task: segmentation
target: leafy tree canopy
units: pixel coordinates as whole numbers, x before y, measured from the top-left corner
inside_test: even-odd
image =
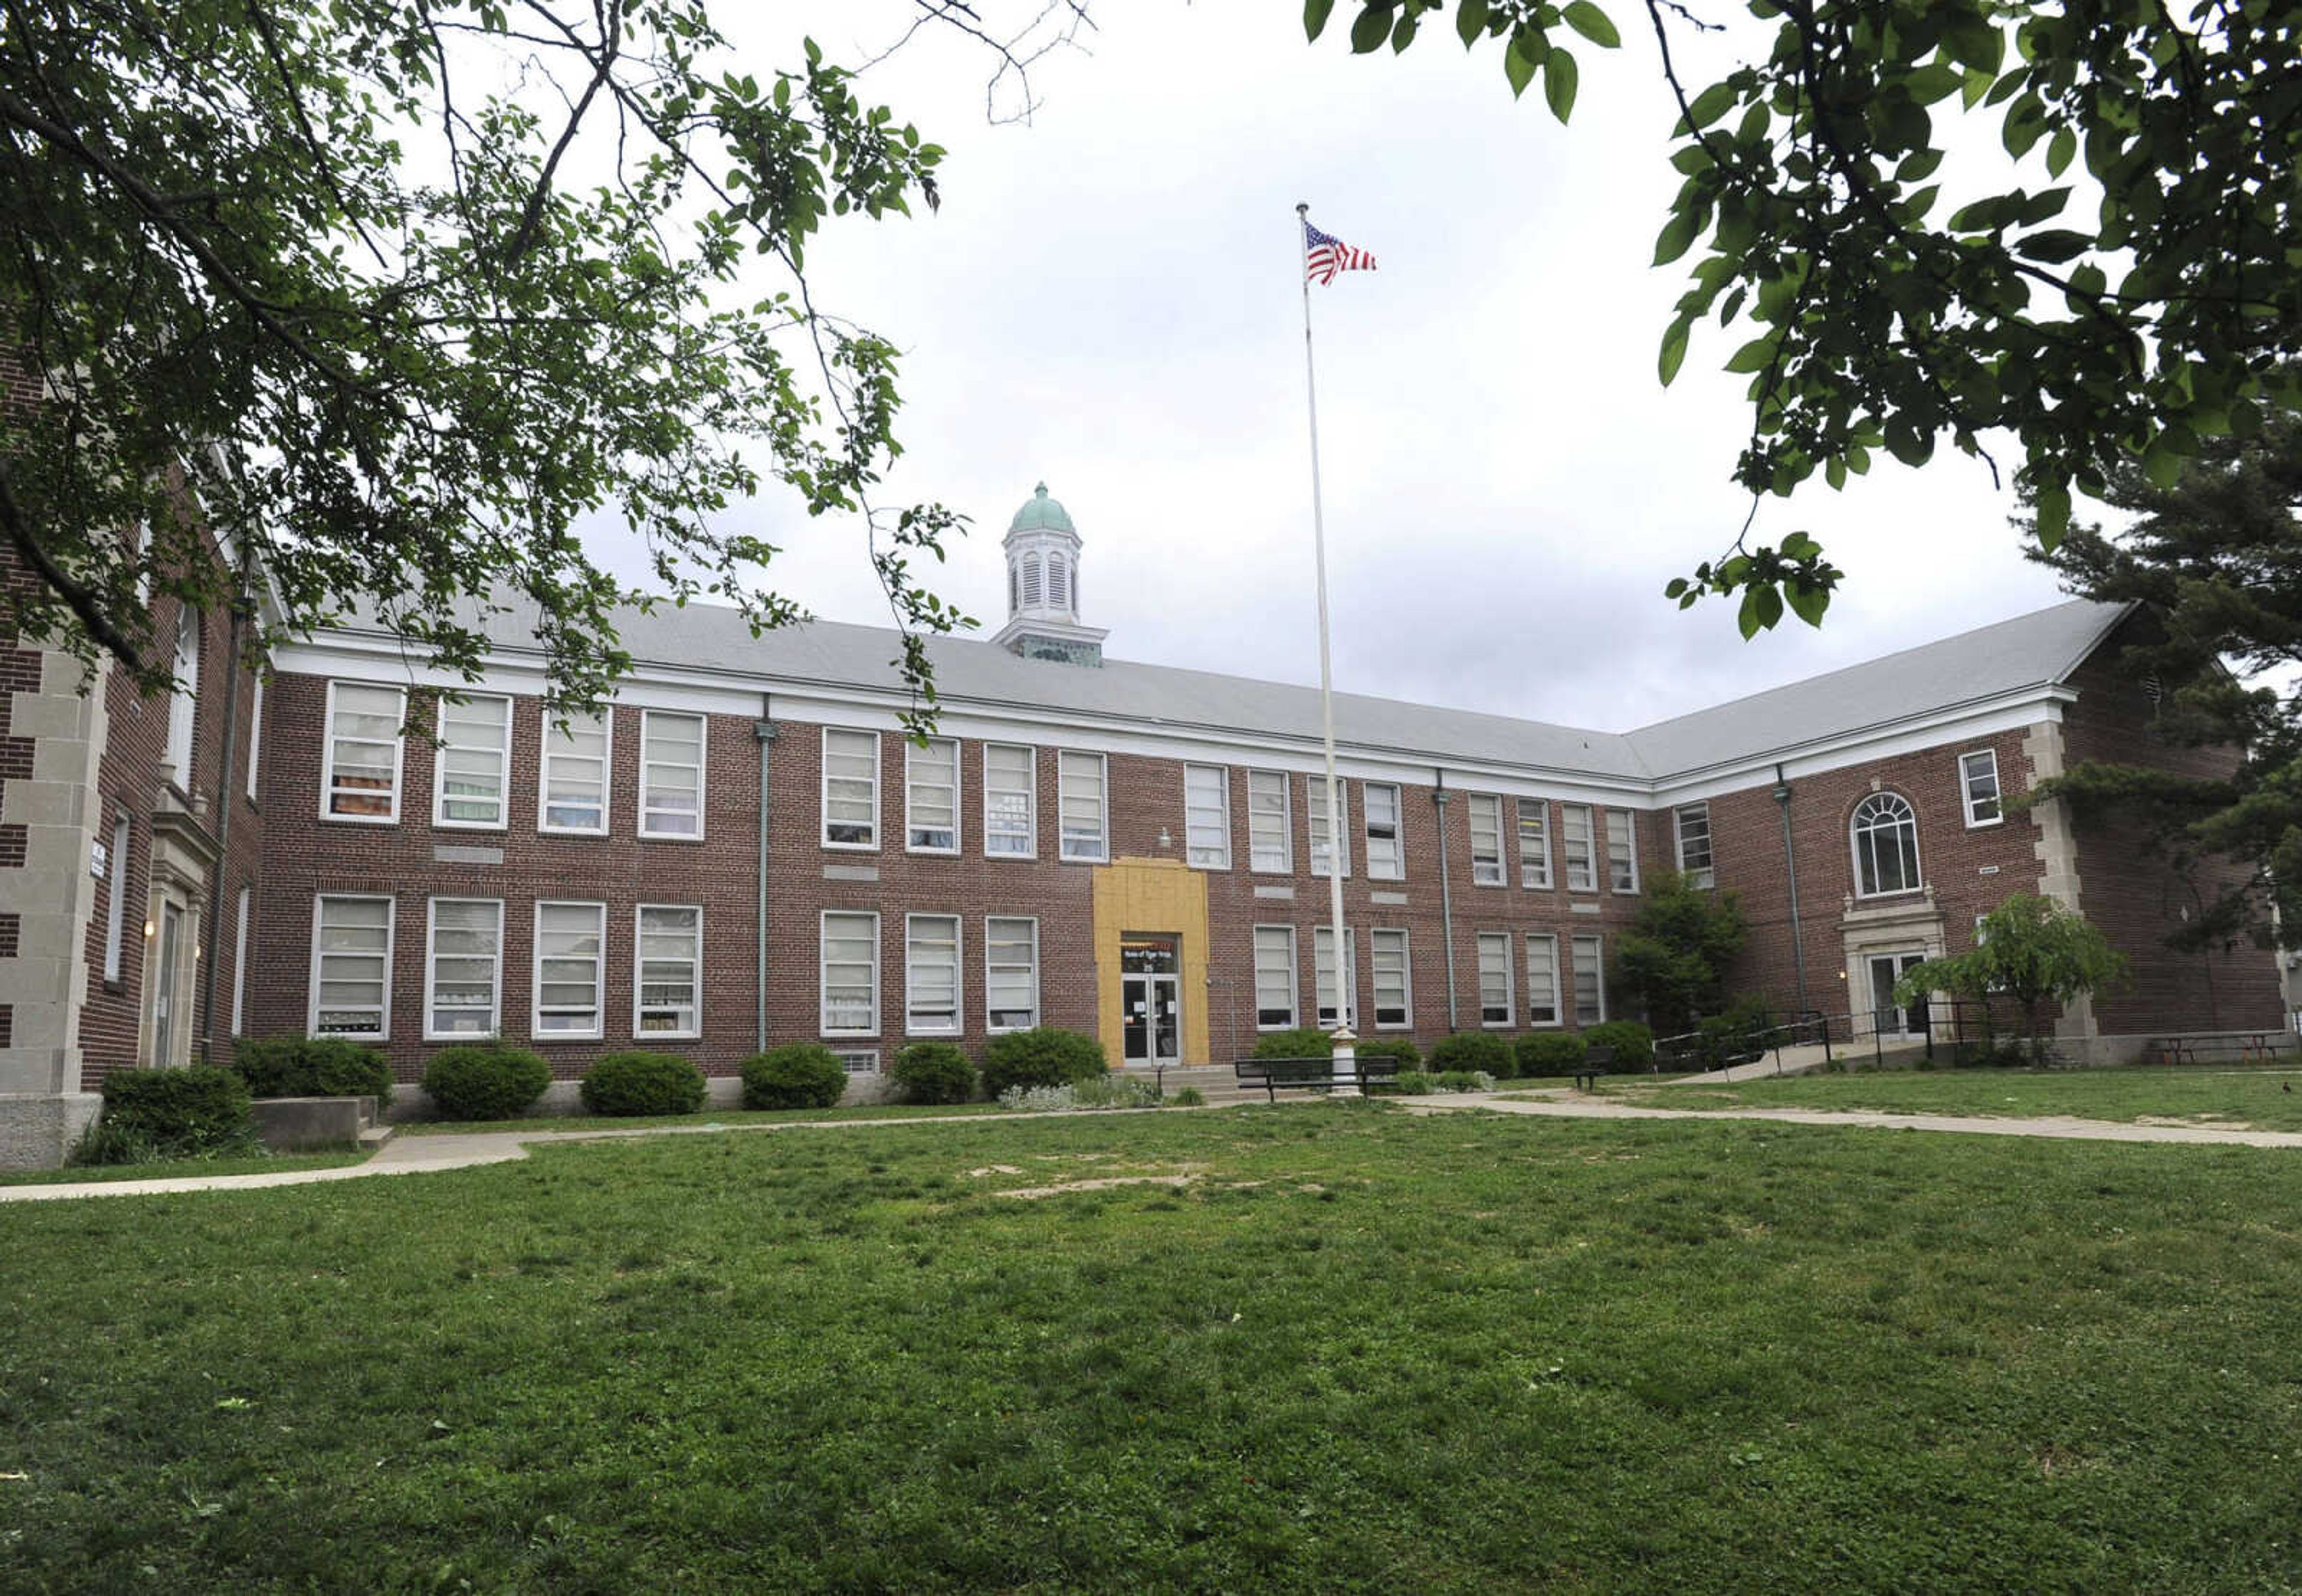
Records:
[[[1683,0],[1642,0],[1680,114],[1672,163],[1684,179],[1657,242],[1658,265],[1699,255],[1659,350],[1662,381],[1678,372],[1698,323],[1744,330],[1725,368],[1748,375],[1755,423],[1735,474],[1754,496],[1785,495],[1819,470],[1836,487],[1884,450],[1911,466],[1928,461],[1942,438],[1984,458],[1994,434],[2012,435],[2041,545],[2054,549],[2068,524],[2072,490],[2099,496],[2130,469],[2164,490],[2216,439],[2251,439],[2297,387],[2289,363],[2302,340],[2302,239],[2295,216],[2302,140],[2302,5],[2289,0],[1748,0],[1771,46],[1708,86],[1684,82],[1670,56],[1674,36],[1712,26]],[[1618,46],[1617,22],[1591,0],[1357,0],[1347,12],[1351,48],[1404,50],[1449,13],[1466,47],[1492,51],[1514,95],[1541,80],[1545,103],[1563,122],[1578,96],[1578,50]],[[1732,550],[1669,586],[1684,606],[1709,592],[1739,596],[1745,636],[1792,612],[1818,623],[1839,574],[1805,534],[1747,547],[1748,524]],[[2037,168],[1945,193],[1962,113],[1995,120],[2005,153]],[[1336,0],[1306,0],[1306,28],[1316,38],[1336,13]]]
[[[716,514],[775,477],[811,511],[870,515],[874,559],[907,633],[912,679],[927,680],[918,634],[956,619],[910,569],[954,525],[940,506],[883,508],[870,496],[897,448],[895,353],[882,338],[817,311],[802,274],[805,246],[829,215],[899,212],[935,198],[939,148],[858,94],[851,76],[817,50],[761,78],[733,70],[701,0],[61,0],[0,10],[0,321],[46,403],[11,409],[0,438],[0,533],[38,581],[0,591],[0,626],[117,654],[153,685],[166,679],[172,639],[153,637],[147,590],[205,606],[234,596],[241,574],[207,553],[197,519],[259,566],[291,622],[363,607],[468,674],[486,652],[475,596],[503,594],[537,606],[562,701],[596,697],[625,663],[608,617],[621,594],[573,535],[579,517],[610,508],[646,538],[664,595],[720,594],[763,626],[792,617],[794,605],[760,585],[769,545],[720,525]],[[755,257],[781,280],[762,293]]]
[[[2138,816],[2201,892],[2199,908],[2177,939],[2189,946],[2226,945],[2248,934],[2266,941],[2273,923],[2288,945],[2302,945],[2302,414],[2279,407],[2247,439],[2210,439],[2179,483],[2163,487],[2131,464],[2112,474],[2104,499],[2135,519],[2117,534],[2081,525],[2044,559],[2085,597],[2145,604],[2148,618],[2122,652],[2121,667],[2148,684],[2159,698],[2158,732],[2178,744],[2239,749],[2243,756],[2226,774],[2190,775],[2159,765],[2086,761],[2040,787],[2039,795],[2066,797],[2083,814],[2113,810]],[[2198,869],[2212,861],[2238,862],[2236,871]]]
[[[1723,1004],[1725,975],[1746,937],[1736,894],[1697,887],[1682,873],[1665,871],[1651,877],[1632,927],[1616,938],[1616,972],[1618,984],[1645,1008],[1654,1030],[1668,1037],[1690,1031],[1698,1017],[1718,1012]]]
[[[2050,998],[2064,1003],[2125,979],[2129,963],[2089,921],[2048,899],[2017,891],[1983,918],[1977,927],[1977,945],[1970,953],[1927,961],[1908,970],[1894,989],[1896,1003],[1908,1004],[1938,990],[1980,1002],[2001,993],[2022,1008],[2026,1036],[2037,1040],[2040,1004]]]

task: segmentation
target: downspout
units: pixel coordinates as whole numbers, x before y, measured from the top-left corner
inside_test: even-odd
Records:
[[[211,878],[207,921],[204,935],[199,1055],[202,1064],[214,1064],[214,1009],[218,962],[229,854],[238,719],[238,680],[243,641],[249,556],[244,553],[239,581],[235,584],[226,657],[226,685],[215,836],[219,856]]]
[[[1449,1033],[1459,1030],[1458,996],[1457,987],[1457,967],[1451,913],[1451,891],[1447,838],[1447,807],[1453,794],[1444,786],[1444,769],[1435,770],[1435,784],[1432,795],[1437,819],[1442,919],[1442,944],[1445,959]]]
[[[1779,806],[1795,967],[1797,1007],[1802,1013],[1808,1010],[1807,984],[1790,811],[1793,792],[1786,780],[1783,763],[1776,763],[1777,782],[1772,794]]]
[[[768,1034],[768,924],[769,846],[771,803],[769,781],[771,748],[779,730],[771,717],[771,695],[764,691],[760,696],[760,716],[752,727],[759,748],[759,769],[756,986],[756,1022],[755,1052],[766,1052]]]

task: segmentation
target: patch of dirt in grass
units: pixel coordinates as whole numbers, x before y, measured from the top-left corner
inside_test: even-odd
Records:
[[[1020,1167],[1004,1164],[993,1164],[966,1171],[964,1174],[967,1178],[979,1179],[996,1174],[1012,1175],[1023,1172]]]
[[[1082,1180],[1040,1187],[1004,1189],[993,1195],[1022,1199],[1038,1199],[1061,1195],[1128,1186],[1147,1184],[1182,1188],[1200,1179],[1196,1173],[1185,1174],[1120,1176]]]
[[[2148,1126],[2180,1127],[2203,1126],[2222,1129],[2254,1130],[2250,1121],[2217,1113],[2202,1113],[2186,1116],[2141,1115],[2137,1117],[2135,1123]]]

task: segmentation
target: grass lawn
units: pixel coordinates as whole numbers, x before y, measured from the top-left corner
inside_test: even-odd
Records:
[[[2281,1067],[2207,1066],[2108,1069],[1890,1071],[1756,1079],[1728,1086],[1656,1088],[1631,1080],[1602,1082],[1605,1094],[1655,1106],[1693,1109],[1750,1106],[1844,1109],[1998,1116],[2065,1115],[2121,1122],[2156,1119],[2302,1131],[2302,1072]]]
[[[1587,1122],[1308,1103],[1205,1114],[971,1119],[832,1135],[689,1137],[545,1147],[522,1164],[294,1189],[0,1208],[0,1584],[13,1590],[1051,1590],[2291,1591],[2302,1575],[2302,1163],[2281,1151],[2048,1143],[1715,1121]],[[1024,1201],[1001,1190],[1144,1176],[1195,1176],[1188,1185],[1112,1184]]]
[[[939,1117],[1011,1113],[993,1102],[951,1105],[861,1105],[820,1109],[753,1111],[710,1106],[687,1115],[624,1117],[582,1114],[525,1117],[508,1120],[479,1121],[411,1121],[395,1122],[395,1130],[401,1135],[467,1134],[509,1131],[527,1132],[600,1131],[663,1126],[690,1127],[835,1120]]]
[[[322,1152],[175,1160],[142,1164],[0,1172],[0,1186],[77,1183],[256,1174],[343,1166],[365,1162],[369,1154],[353,1151]]]

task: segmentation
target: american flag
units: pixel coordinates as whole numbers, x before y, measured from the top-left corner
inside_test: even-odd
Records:
[[[1376,261],[1373,256],[1322,231],[1305,219],[1306,276],[1310,281],[1324,285],[1341,271],[1376,269]]]

